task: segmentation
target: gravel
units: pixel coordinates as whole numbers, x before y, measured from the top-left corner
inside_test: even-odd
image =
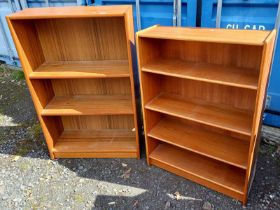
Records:
[[[252,210],[261,209],[280,209],[280,149],[275,145],[261,144],[256,174],[249,196],[247,207],[242,207],[241,203],[235,200],[163,170],[153,166],[147,166],[143,150],[141,160],[131,159],[61,159],[53,161],[49,159],[48,153],[27,87],[22,77],[2,66],[0,70],[0,209],[121,209],[203,209],[207,210],[218,209],[248,209]]]

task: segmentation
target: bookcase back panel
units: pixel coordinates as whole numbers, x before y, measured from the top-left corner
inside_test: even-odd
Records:
[[[34,88],[36,96],[37,96],[40,102],[41,109],[45,107],[55,96],[64,96],[87,95],[102,95],[106,96],[107,95],[123,95],[130,96],[131,93],[130,82],[129,78],[112,78],[108,79],[32,79],[31,82]]]
[[[164,40],[161,46],[162,48],[161,52],[163,57],[172,58],[178,58],[189,61],[206,63],[217,64],[247,68],[253,69],[258,72],[260,67],[262,52],[262,47],[245,45],[229,44],[210,43],[204,42],[192,42],[182,41],[168,40]]]
[[[112,60],[127,59],[126,39],[124,17],[113,17],[111,18],[88,18],[66,19],[47,19],[34,21],[44,54],[46,62],[65,61],[78,61],[101,60]]]
[[[54,92],[56,96],[79,95],[114,95],[114,94],[121,95],[130,95],[131,93],[130,82],[129,78],[113,78],[109,79],[67,79],[63,80],[57,79],[51,80],[52,85]]]
[[[240,88],[210,83],[199,81],[184,79],[168,76],[159,75],[145,72],[142,72],[142,80],[146,85],[142,87],[143,91],[143,99],[144,105],[150,101],[155,97],[161,93],[166,93],[179,96],[187,100],[195,100],[198,102],[204,102],[215,105],[221,107],[239,109],[244,111],[253,113],[255,105],[256,95],[256,91],[254,90]]]
[[[217,128],[200,123],[189,120],[176,117],[162,113],[156,112],[157,111],[146,110],[146,113],[147,119],[154,119],[150,122],[147,122],[147,128],[148,126],[147,132],[148,134],[151,130],[151,129],[155,127],[161,120],[166,119],[170,120],[174,122],[181,123],[186,125],[186,127],[191,127],[196,129],[203,130],[215,133],[224,135],[229,136],[233,138],[240,139],[248,142],[250,141],[250,137],[246,135],[244,135],[234,132],[231,131],[218,128]]]
[[[198,81],[176,78],[174,77],[162,76],[161,83],[163,93],[164,92],[177,95],[182,97],[188,100],[188,99],[193,100],[204,101],[211,104],[217,105],[220,107],[231,107],[251,112],[253,113],[255,104],[256,91],[248,89],[245,89],[228,86]]]
[[[128,60],[124,17],[111,17],[109,18],[88,18],[54,19],[24,20],[13,20],[11,21],[26,58],[26,71],[30,72],[44,63],[53,63],[61,61],[83,61],[106,60]]]
[[[142,66],[152,61],[156,61],[156,58],[175,59],[185,60],[186,61],[200,63],[206,63],[229,66],[234,67],[244,68],[248,68],[248,73],[252,73],[259,74],[263,47],[261,46],[241,45],[235,44],[226,44],[203,42],[197,42],[174,40],[165,40],[167,39],[158,40],[150,38],[141,38],[139,42],[143,43],[140,48],[141,60]]]
[[[234,132],[227,130],[225,130],[221,129],[206,125],[196,122],[190,121],[190,120],[175,118],[177,117],[167,116],[163,116],[169,119],[175,120],[184,124],[187,126],[192,127],[198,129],[202,129],[208,131],[209,131],[231,137],[244,140],[249,142],[251,137],[244,135]]]
[[[65,130],[81,130],[102,129],[131,129],[135,128],[134,125],[133,115],[120,115],[108,116],[104,115],[106,116],[65,116],[61,117],[64,129]]]

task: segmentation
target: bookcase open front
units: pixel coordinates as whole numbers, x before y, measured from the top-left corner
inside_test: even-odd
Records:
[[[125,158],[132,157],[139,157],[139,151],[133,76],[131,53],[130,47],[134,43],[132,10],[130,6],[115,6],[113,7],[75,7],[27,9],[11,15],[7,19],[24,71],[26,79],[47,143],[51,158],[62,158],[121,157]]]
[[[272,54],[275,32],[215,29],[193,29],[155,26],[137,33],[137,46],[142,97],[147,158],[148,164],[155,165],[239,200],[246,204],[248,191],[250,183],[253,179],[260,125],[264,99]]]

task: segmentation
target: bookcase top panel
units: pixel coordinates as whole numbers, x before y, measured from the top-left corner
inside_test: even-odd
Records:
[[[13,20],[16,19],[35,19],[58,18],[72,18],[95,17],[111,17],[124,16],[124,15],[131,6],[129,5],[122,5],[118,6],[94,6],[89,7],[83,6],[77,6],[59,7],[37,8],[29,8],[15,13],[7,16],[8,18]]]
[[[158,26],[156,25],[141,31],[137,33],[139,37],[153,38],[162,39],[168,39],[188,41],[210,42],[219,43],[239,44],[250,45],[262,45],[271,32],[271,31],[247,30],[234,30],[206,28],[191,28],[175,27]]]

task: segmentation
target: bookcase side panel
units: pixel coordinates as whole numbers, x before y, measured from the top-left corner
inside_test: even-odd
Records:
[[[262,115],[264,108],[265,102],[265,98],[267,87],[272,57],[273,49],[275,38],[276,31],[274,29],[267,38],[264,43],[261,62],[259,82],[258,83],[258,91],[255,103],[255,108],[253,126],[252,137],[251,137],[249,153],[248,158],[248,167],[246,175],[245,190],[244,188],[245,194],[244,198],[242,203],[247,203],[247,195],[249,190],[250,184],[253,180],[254,176],[254,167],[256,163],[257,153],[259,146],[260,140],[260,136],[259,136],[262,123],[261,122]]]
[[[14,34],[14,41],[17,46],[18,44],[17,50],[20,55],[21,53],[21,63],[25,72],[28,77],[30,73],[39,66],[45,61],[45,58],[43,53],[42,48],[33,20],[11,20],[10,23],[10,29],[12,25],[11,33]]]
[[[136,49],[135,42],[134,29],[133,16],[132,7],[129,7],[126,12],[124,18],[125,24],[127,51],[128,60],[129,64],[130,78],[130,85],[132,98],[132,102],[134,113],[134,122],[136,134],[136,144],[138,149],[137,150],[137,154],[138,160],[140,157],[140,145],[139,141],[140,135],[139,129],[141,131],[141,118],[140,114],[138,117],[138,115],[137,109],[139,109],[142,107],[137,107],[137,103],[136,102],[139,95],[139,94],[135,92],[139,89],[134,85],[139,84],[139,81],[134,81],[139,79],[139,78],[136,72],[137,71],[136,58]]]
[[[29,75],[30,72],[44,61],[44,57],[43,57],[40,45],[37,38],[36,33],[32,24],[32,23],[19,20],[14,20],[12,21],[7,17],[8,24],[19,56],[24,72],[27,84],[34,104],[35,109],[45,137],[50,156],[53,160],[54,156],[52,151],[55,141],[54,137],[58,136],[60,132],[60,129],[54,128],[56,133],[55,135],[52,135],[52,127],[48,128],[49,120],[45,120],[40,114],[43,107],[40,100],[47,101],[46,96],[42,95],[38,96],[34,87],[30,80]]]

